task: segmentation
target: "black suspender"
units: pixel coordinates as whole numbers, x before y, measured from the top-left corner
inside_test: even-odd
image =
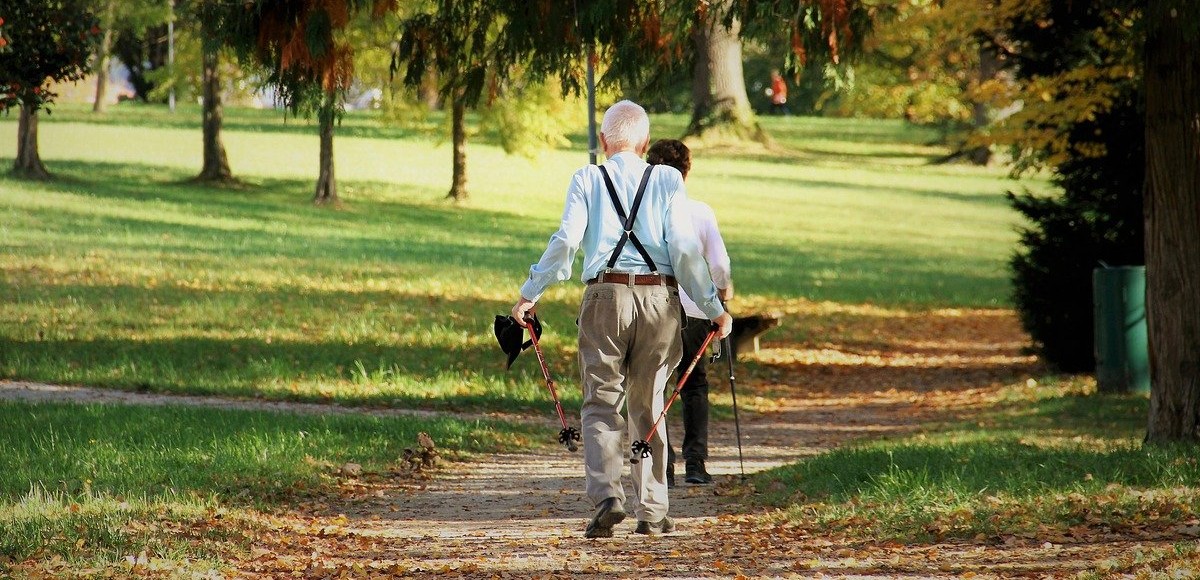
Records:
[[[623,222],[623,229],[622,234],[611,255],[607,265],[610,269],[614,267],[627,240],[631,243],[641,256],[648,266],[651,272],[658,272],[654,262],[642,244],[631,230],[654,165],[647,167],[642,177],[634,198],[632,207],[627,217],[623,207],[616,193],[615,188],[605,167],[600,164],[599,169],[602,174],[610,199],[618,215]]]

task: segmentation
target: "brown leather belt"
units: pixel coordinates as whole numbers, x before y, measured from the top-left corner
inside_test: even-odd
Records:
[[[673,287],[677,287],[677,282],[674,276],[661,274],[638,274],[618,272],[605,272],[598,275],[597,277],[587,281],[588,285],[599,283],[610,283],[623,284],[631,286],[636,285],[663,285]]]

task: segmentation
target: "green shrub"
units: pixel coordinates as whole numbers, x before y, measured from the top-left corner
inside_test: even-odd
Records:
[[[1007,194],[1014,208],[1030,220],[1031,226],[1020,230],[1020,247],[1011,259],[1015,302],[1023,324],[1043,359],[1064,372],[1082,372],[1094,370],[1093,335],[1092,270],[1101,266],[1139,265],[1144,263],[1143,243],[1142,190],[1145,170],[1143,113],[1137,93],[1131,89],[1113,109],[1090,122],[1077,124],[1070,132],[1071,142],[1095,142],[1098,138],[1107,149],[1104,157],[1075,157],[1057,167],[1054,183],[1064,191],[1060,197]]]

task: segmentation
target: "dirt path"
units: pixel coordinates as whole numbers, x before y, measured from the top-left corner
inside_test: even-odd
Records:
[[[583,493],[581,455],[559,450],[533,454],[498,454],[471,463],[447,463],[423,481],[377,481],[351,485],[341,497],[267,517],[264,525],[274,531],[257,537],[249,558],[233,563],[240,577],[431,577],[444,575],[489,578],[648,578],[836,576],[850,578],[1010,576],[1069,577],[1115,552],[1135,549],[1118,541],[1097,545],[1058,546],[1036,540],[999,546],[974,543],[923,545],[857,545],[829,537],[813,537],[783,526],[772,530],[747,515],[756,511],[737,475],[740,471],[732,420],[712,422],[710,470],[718,478],[715,486],[680,485],[670,492],[671,514],[678,522],[678,532],[653,539],[634,534],[632,517],[619,526],[613,539],[586,540],[581,536],[592,509]],[[857,343],[778,345],[757,355],[766,374],[738,384],[746,472],[750,473],[791,462],[858,438],[913,432],[929,421],[948,420],[982,405],[1006,385],[1019,383],[1036,371],[1035,361],[1019,352],[1025,340],[1011,314],[950,312],[906,320],[871,319],[862,330],[839,328],[839,335],[873,337]],[[158,395],[0,381],[0,398],[131,404],[182,404],[309,413],[359,413],[427,416],[428,411],[359,409],[323,405]]]

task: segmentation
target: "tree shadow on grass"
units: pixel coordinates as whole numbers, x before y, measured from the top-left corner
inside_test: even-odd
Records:
[[[1002,270],[1002,264],[997,264],[994,275],[976,273],[983,264],[938,256],[902,252],[879,243],[864,242],[856,247],[837,252],[798,248],[794,245],[774,244],[727,237],[733,262],[736,266],[738,291],[749,294],[845,303],[932,307],[937,306],[997,306],[997,297],[1008,295],[1009,283]]]
[[[909,187],[892,184],[885,185],[838,181],[829,181],[755,174],[742,174],[730,173],[722,177],[741,183],[770,182],[793,187],[798,191],[809,189],[819,190],[828,189],[844,190],[848,192],[868,194],[875,193],[907,196],[930,199],[931,205],[948,202],[954,202],[1006,208],[1009,204],[1004,195],[998,192],[993,195],[970,193],[925,187]]]
[[[154,205],[105,204],[37,210],[43,227],[68,236],[83,225],[90,230],[127,233],[123,238],[110,240],[114,251],[138,245],[142,249],[194,254],[198,251],[231,259],[278,258],[310,259],[318,263],[335,264],[363,260],[466,268],[514,274],[515,281],[538,254],[540,241],[530,236],[509,235],[527,226],[527,220],[513,214],[433,204],[384,201],[374,198],[355,200],[342,210],[313,207],[305,197],[290,195],[306,181],[269,179],[241,190],[217,189],[183,181],[187,175],[152,167],[62,160],[64,191],[110,201],[150,202]],[[398,188],[396,184],[353,182],[379,193]]]
[[[0,369],[13,378],[156,392],[218,395],[421,409],[541,411],[548,398],[540,384],[540,372],[526,355],[508,372],[492,331],[493,316],[508,311],[510,303],[385,290],[353,292],[292,289],[203,290],[165,286],[142,288],[128,285],[94,286],[61,285],[39,289],[39,301],[68,301],[86,312],[108,311],[101,322],[47,317],[28,321],[24,337],[37,328],[37,337],[0,339]],[[574,359],[547,352],[553,374],[569,381],[575,374]],[[546,349],[554,348],[557,341],[570,339],[569,323],[556,315],[550,323],[568,335],[549,339]],[[568,401],[578,401],[578,389],[566,388],[561,395]],[[442,312],[441,316],[413,316],[419,312]]]

